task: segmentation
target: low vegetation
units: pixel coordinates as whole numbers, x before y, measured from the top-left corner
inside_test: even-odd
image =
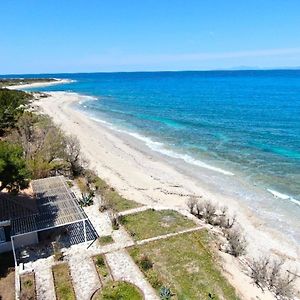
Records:
[[[284,267],[284,260],[274,259],[269,258],[271,257],[262,257],[258,259],[253,259],[249,265],[250,271],[250,277],[253,279],[254,283],[264,291],[266,289],[270,291],[275,295],[277,299],[292,299],[294,296],[294,285],[298,274],[287,271]]]
[[[228,214],[228,210],[226,206],[220,207],[208,200],[198,199],[194,197],[190,197],[187,202],[187,206],[191,214],[211,225],[219,227],[222,231],[226,240],[227,240],[226,244],[222,245],[221,249],[230,254],[236,257],[246,254],[247,243],[246,239],[243,233],[241,228],[236,221],[236,216],[231,216]]]
[[[93,298],[93,300],[140,300],[144,299],[141,292],[133,285],[127,282],[121,281],[112,281],[105,285],[103,289],[98,292]]]
[[[122,196],[118,193],[111,187],[102,179],[98,176],[91,170],[87,170],[83,173],[90,191],[91,190],[100,194],[102,202],[101,205],[100,210],[103,211],[110,209],[115,212],[119,212],[138,207],[141,206],[137,202],[127,199]]]
[[[237,224],[235,216],[230,216],[227,211],[227,207],[219,207],[208,200],[196,199],[195,197],[191,197],[187,202],[187,206],[190,212],[190,213],[203,220],[208,224],[219,227],[223,233],[226,243],[220,246],[220,249],[236,257],[246,254],[247,242],[240,226]],[[266,256],[258,259],[252,259],[249,265],[250,271],[248,275],[252,278],[254,283],[263,290],[268,290],[274,294],[277,299],[292,299],[294,295],[294,286],[297,276],[296,272],[292,272],[289,270],[283,270],[284,261],[270,258],[270,256]]]
[[[195,232],[182,234],[165,239],[155,241],[129,249],[129,253],[145,275],[147,279],[156,290],[162,299],[170,299],[166,296],[172,294],[171,299],[187,299],[191,300],[208,299],[238,299],[233,288],[221,273],[218,267],[214,253],[211,249],[210,239],[207,231],[204,230]]]
[[[62,263],[52,267],[52,271],[54,280],[54,283],[57,300],[76,300],[75,294],[74,291],[72,284],[70,272],[67,263]]]
[[[149,209],[144,211],[133,214],[127,215],[122,217],[120,221],[131,235],[134,240],[141,240],[151,238],[156,236],[163,235],[170,233],[174,233],[182,230],[190,228],[195,227],[195,223],[186,217],[175,211],[171,210],[159,210]]]
[[[21,287],[20,300],[34,300],[36,299],[35,284],[35,280],[34,273],[30,273],[22,275],[21,274],[20,279]]]
[[[81,191],[83,198],[93,196],[98,193],[101,197],[101,201],[100,210],[102,212],[108,210],[110,210],[116,213],[130,209],[135,208],[141,206],[137,202],[127,199],[122,196],[116,191],[111,187],[93,171],[89,169],[85,169],[81,176],[77,177],[76,182]]]
[[[100,236],[98,239],[99,244],[102,246],[113,243],[114,241],[111,235],[107,235],[109,236]]]
[[[98,255],[93,258],[100,280],[104,284],[112,280],[109,269],[106,262],[105,257],[104,255]]]
[[[0,88],[3,87],[15,85],[27,84],[31,84],[37,82],[49,82],[54,81],[57,79],[49,78],[7,78],[3,79],[0,79]]]
[[[132,200],[127,199],[122,196],[112,188],[109,188],[104,190],[102,195],[104,200],[105,205],[109,206],[108,207],[116,212],[120,212],[135,208],[140,206],[141,205]]]

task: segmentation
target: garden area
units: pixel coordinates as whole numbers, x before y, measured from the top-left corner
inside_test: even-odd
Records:
[[[141,240],[176,232],[187,229],[191,228],[196,227],[196,224],[191,220],[177,212],[172,210],[159,210],[149,209],[138,213],[122,216],[121,223],[127,230],[133,238],[135,240]]]
[[[57,300],[76,300],[74,290],[72,285],[72,281],[69,268],[67,264],[68,263],[61,263],[52,267],[53,276],[55,289]]]
[[[172,295],[171,299],[187,299],[191,300],[208,299],[238,299],[235,293],[235,289],[231,286],[222,274],[218,267],[217,260],[210,246],[210,239],[207,231],[203,230],[195,232],[182,234],[165,239],[155,241],[142,245],[133,247],[128,251],[132,257],[153,287],[157,290],[158,294],[164,293]]]
[[[20,300],[36,300],[35,282],[35,278],[34,273],[26,273],[28,274],[21,275],[20,278],[21,287]]]
[[[112,281],[105,285],[103,289],[99,290],[99,292],[94,295],[93,300],[142,300],[144,299],[141,292],[133,285],[127,282],[121,281]]]

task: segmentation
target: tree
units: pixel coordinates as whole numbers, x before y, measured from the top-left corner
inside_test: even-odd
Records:
[[[24,108],[28,101],[32,97],[30,94],[20,91],[14,91],[6,89],[0,89],[0,137],[4,134],[7,129],[14,127],[16,122],[23,112]]]
[[[196,207],[197,203],[197,199],[193,196],[192,196],[187,200],[186,204],[189,209],[189,211],[192,215],[194,212],[194,208]]]
[[[80,143],[77,137],[73,135],[66,135],[64,139],[65,145],[64,149],[66,161],[70,164],[70,168],[73,175],[73,176],[77,176],[81,174],[83,170],[82,165],[81,167]]]
[[[27,165],[32,174],[33,178],[43,178],[48,176],[52,176],[56,174],[63,174],[67,176],[77,176],[81,174],[83,170],[82,164],[85,163],[80,154],[80,145],[78,139],[72,135],[65,135],[63,131],[52,122],[51,118],[30,112],[24,112],[17,122],[15,131],[10,135],[9,139],[13,142],[21,144],[24,151],[24,156],[27,162]]]
[[[253,279],[254,283],[264,291],[266,289],[274,293],[276,298],[284,300],[289,299],[293,299],[294,293],[294,283],[298,274],[292,272],[288,270],[283,270],[284,260],[280,259],[280,260],[273,258],[272,260],[269,256],[265,256],[257,259],[253,259],[249,264],[250,272],[249,276]]]
[[[1,180],[0,191],[1,191],[6,187],[10,192],[14,191],[18,191],[28,186],[28,181],[29,173],[26,167],[25,161],[23,157],[23,151],[21,147],[15,144],[10,143],[5,141],[0,141],[0,182]]]
[[[239,227],[235,226],[235,227],[228,229],[224,231],[226,239],[227,239],[229,248],[228,249],[228,253],[236,257],[240,256],[246,253],[247,243],[245,238]]]
[[[215,218],[217,209],[216,205],[211,202],[211,201],[208,200],[204,202],[204,207],[203,216],[206,222],[210,224],[213,224],[214,216]]]
[[[267,287],[268,283],[268,273],[270,262],[270,261],[269,257],[262,257],[256,260],[253,260],[249,266],[251,271],[250,274],[250,276],[253,280],[255,284],[263,290]]]

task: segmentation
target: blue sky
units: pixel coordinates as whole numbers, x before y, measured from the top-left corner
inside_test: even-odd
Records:
[[[108,71],[191,70],[225,69],[251,67],[256,68],[299,67],[300,63],[300,0],[151,0],[17,0],[1,1],[0,35],[0,74]]]

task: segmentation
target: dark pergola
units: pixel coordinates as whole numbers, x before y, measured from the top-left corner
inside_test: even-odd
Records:
[[[88,221],[88,218],[83,210],[80,206],[73,192],[69,188],[64,177],[62,176],[57,176],[48,178],[35,180],[31,182],[35,200],[36,210],[36,214],[12,220],[11,225],[11,237],[12,245],[15,261],[17,263],[14,244],[14,239],[25,234],[52,229],[80,222],[83,222],[84,238],[86,242],[87,240],[86,226],[85,221]]]

